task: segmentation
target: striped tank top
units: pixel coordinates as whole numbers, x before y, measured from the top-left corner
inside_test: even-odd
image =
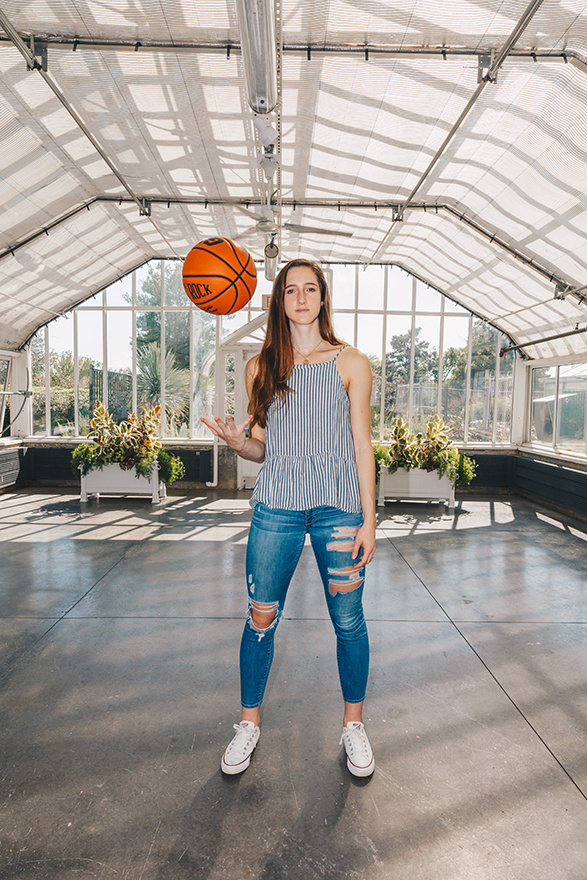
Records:
[[[320,506],[328,506],[351,512],[362,512],[350,420],[350,402],[336,363],[339,352],[335,358],[323,363],[294,365],[288,384],[293,392],[287,394],[285,402],[274,401],[267,411],[265,460],[258,476],[250,503],[253,508],[259,501],[273,509],[306,510]]]

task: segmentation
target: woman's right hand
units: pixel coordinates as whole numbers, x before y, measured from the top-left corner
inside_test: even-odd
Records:
[[[236,425],[233,417],[228,415],[225,423],[218,417],[211,419],[205,417],[201,417],[201,421],[217,436],[226,442],[227,445],[238,453],[243,451],[247,441],[246,429],[251,421],[253,416],[249,415],[241,424]]]

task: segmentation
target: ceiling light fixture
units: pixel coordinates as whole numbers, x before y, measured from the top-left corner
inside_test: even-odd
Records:
[[[253,123],[259,134],[259,136],[264,147],[268,147],[275,143],[279,136],[277,130],[270,125],[268,123],[265,119],[255,116],[253,119]]]
[[[241,42],[241,50],[244,68],[248,102],[255,113],[265,114],[271,112],[277,104],[278,98],[276,39],[274,0],[236,0],[237,16]]]
[[[279,255],[279,251],[278,247],[275,243],[275,236],[272,234],[271,241],[264,247],[265,264],[264,268],[265,272],[265,277],[270,281],[274,281],[277,273],[277,264]]]

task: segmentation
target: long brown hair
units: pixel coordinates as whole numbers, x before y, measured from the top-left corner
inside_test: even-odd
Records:
[[[292,391],[287,384],[292,371],[294,356],[290,333],[290,323],[284,308],[284,300],[288,271],[295,267],[308,267],[313,271],[317,279],[321,296],[321,308],[319,316],[319,328],[322,338],[334,346],[343,344],[335,335],[332,325],[330,296],[325,276],[319,265],[311,260],[303,259],[293,259],[284,266],[275,280],[269,306],[266,336],[260,353],[257,360],[257,370],[252,385],[248,412],[252,415],[251,427],[257,424],[265,428],[268,408],[276,397],[285,400],[286,394]]]

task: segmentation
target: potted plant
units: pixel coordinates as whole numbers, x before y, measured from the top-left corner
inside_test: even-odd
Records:
[[[472,459],[460,453],[450,439],[449,430],[436,414],[427,424],[425,432],[415,434],[409,431],[408,425],[399,416],[393,426],[389,445],[375,444],[374,450],[379,476],[378,505],[383,505],[388,500],[414,499],[446,501],[450,510],[454,507],[455,487],[469,484],[475,475],[476,465]]]
[[[72,470],[81,474],[81,500],[86,502],[88,494],[112,493],[119,494],[151,494],[153,504],[166,496],[166,485],[184,476],[185,468],[180,459],[163,449],[159,436],[161,406],[149,408],[140,416],[130,412],[126,421],[116,423],[104,404],[99,401],[93,411],[87,443],[80,444],[72,454]]]

